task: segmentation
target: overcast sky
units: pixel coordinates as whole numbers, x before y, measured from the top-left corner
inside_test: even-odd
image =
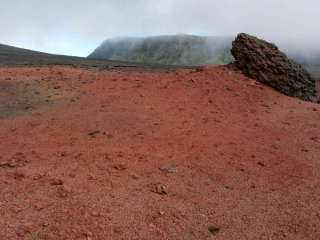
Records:
[[[247,32],[277,43],[288,42],[295,46],[315,48],[320,42],[320,23],[319,16],[320,0],[186,0],[51,0],[1,0],[0,29],[0,43],[8,44],[47,52],[72,55],[86,56],[106,38],[121,36],[144,36],[166,34],[184,33],[206,35],[233,35],[239,32]]]

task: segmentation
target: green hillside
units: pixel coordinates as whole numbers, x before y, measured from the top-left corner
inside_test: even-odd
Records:
[[[107,40],[100,45],[93,53],[89,55],[89,58],[104,59],[147,63],[171,65],[194,65],[217,64],[225,64],[231,62],[232,58],[230,54],[230,48],[233,37],[204,37],[189,35],[174,35],[172,36],[162,36],[142,38],[117,38]]]

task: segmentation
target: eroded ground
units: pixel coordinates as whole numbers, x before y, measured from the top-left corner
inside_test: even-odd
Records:
[[[68,67],[50,67],[0,68],[0,239],[12,240],[29,239],[82,239],[86,240],[99,239],[180,239],[184,240],[199,239],[320,239],[320,106],[287,97],[224,67],[213,67],[202,70],[185,70],[162,72],[122,71],[97,71]]]

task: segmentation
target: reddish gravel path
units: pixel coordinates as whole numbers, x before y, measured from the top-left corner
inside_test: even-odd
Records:
[[[55,240],[59,239],[78,240],[127,239],[138,240],[178,239],[184,240],[215,239],[219,240],[242,239],[268,239],[320,240],[320,106],[284,96],[243,76],[224,67],[207,68],[203,71],[185,70],[174,72],[96,72],[82,69],[63,67],[51,67],[29,68],[0,68],[0,240]]]

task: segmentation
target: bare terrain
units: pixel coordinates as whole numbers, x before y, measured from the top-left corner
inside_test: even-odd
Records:
[[[81,65],[61,66],[35,63],[36,66],[8,66],[8,60],[0,70],[0,239],[13,240],[74,239],[78,240],[123,239],[180,239],[184,240],[199,239],[268,239],[320,240],[320,105],[285,96],[227,67],[206,67],[202,69],[155,69],[151,71],[141,68],[94,68]],[[103,66],[113,65],[100,60]]]
[[[162,70],[166,70],[175,69],[178,67],[170,65],[150,64],[136,63],[122,61],[104,60],[98,59],[78,57],[59,55],[50,54],[26,49],[19,48],[6,45],[0,44],[0,67],[18,67],[28,66],[26,67],[35,66],[63,66],[78,67],[98,70],[133,69],[154,70],[152,69]],[[188,66],[179,66],[179,68],[193,68]]]

